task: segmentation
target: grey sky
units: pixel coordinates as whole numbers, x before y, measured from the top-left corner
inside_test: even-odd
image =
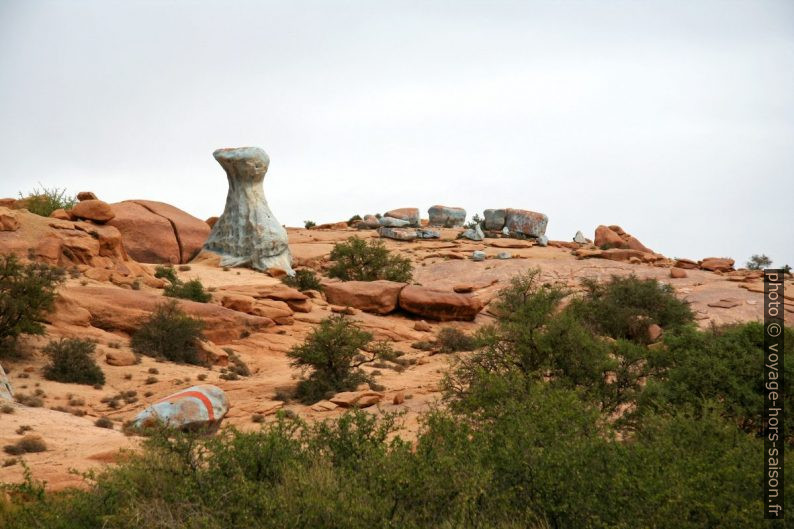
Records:
[[[596,224],[618,224],[655,250],[672,257],[732,256],[742,265],[751,253],[767,252],[777,264],[794,263],[794,2],[786,1],[400,2],[70,1],[0,0],[0,196],[12,196],[40,184],[93,191],[109,202],[139,197],[169,202],[201,218],[221,213],[226,193],[225,174],[210,154],[217,147],[253,145],[264,147],[272,161],[264,186],[273,212],[286,225],[301,225],[305,219],[327,222],[403,206],[460,205],[471,214],[490,207],[517,207],[548,213],[550,238],[569,240],[578,228],[591,238]]]

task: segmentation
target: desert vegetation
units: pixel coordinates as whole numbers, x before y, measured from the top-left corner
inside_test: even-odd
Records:
[[[288,286],[298,289],[300,291],[313,290],[322,291],[323,289],[320,279],[314,271],[310,269],[303,268],[295,271],[295,276],[289,276],[289,275],[282,277],[281,281]]]
[[[63,339],[53,340],[44,348],[44,353],[50,356],[50,362],[44,369],[45,378],[60,382],[102,386],[105,382],[105,376],[93,357],[96,345],[93,341],[82,339]]]
[[[30,212],[44,217],[48,217],[55,211],[59,209],[67,210],[73,208],[77,203],[77,199],[73,196],[67,195],[65,189],[55,188],[48,188],[41,186],[40,188],[36,188],[25,196],[21,192],[19,195],[24,207]]]
[[[205,303],[211,300],[212,296],[209,292],[205,291],[204,287],[200,280],[196,279],[185,282],[179,279],[177,275],[177,271],[171,266],[157,266],[155,270],[155,277],[165,279],[170,283],[164,287],[164,295],[168,297],[192,300],[198,302]],[[184,270],[190,270],[189,266]],[[181,271],[184,268],[180,267]]]
[[[131,338],[131,347],[136,353],[177,362],[192,364],[201,364],[198,346],[198,341],[202,338],[203,322],[188,315],[179,307],[176,301],[172,300],[157,307],[154,313],[145,321],[141,325]]]
[[[390,252],[381,240],[372,239],[368,242],[358,237],[350,237],[344,242],[336,243],[329,257],[334,262],[328,271],[328,276],[348,281],[352,280],[363,281],[386,280],[402,282],[409,282],[412,277],[412,265],[409,259]]]

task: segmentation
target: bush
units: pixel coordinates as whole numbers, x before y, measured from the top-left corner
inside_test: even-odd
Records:
[[[647,327],[654,323],[666,329],[691,323],[694,319],[693,313],[685,302],[677,299],[672,286],[660,283],[655,279],[640,279],[632,275],[627,277],[612,276],[610,281],[603,283],[588,279],[582,281],[586,291],[583,298],[572,302],[572,309],[582,321],[590,325],[598,332],[614,338],[628,339],[640,343],[649,343]]]
[[[190,300],[198,302],[205,303],[212,299],[212,295],[204,290],[203,284],[198,279],[194,279],[187,282],[183,282],[179,279],[164,288],[164,295],[170,297]]]
[[[110,429],[114,429],[114,424],[112,420],[106,417],[100,417],[94,422],[95,426],[102,428]]]
[[[47,447],[46,444],[40,436],[32,434],[28,434],[14,444],[5,446],[4,451],[10,455],[21,455],[27,453],[36,453],[46,451]]]
[[[310,269],[300,269],[295,271],[295,276],[285,276],[280,279],[285,284],[300,291],[313,290],[322,291],[323,287],[316,273]]]
[[[40,321],[44,314],[53,308],[56,289],[66,276],[63,269],[39,263],[21,264],[14,254],[4,256],[0,256],[0,357],[4,351],[11,351],[18,336],[22,334],[44,334],[44,327]]]
[[[759,255],[757,254],[753,254],[746,264],[746,267],[751,270],[760,270],[768,268],[772,265],[772,261],[769,257],[764,254]]]
[[[314,221],[310,220],[306,220],[305,222],[304,220],[304,225],[305,229],[310,229],[316,226],[316,224]]]
[[[311,370],[309,376],[300,382],[296,391],[296,398],[310,404],[327,397],[333,393],[355,389],[358,384],[368,381],[367,375],[361,370],[360,366],[381,359],[391,360],[397,355],[384,344],[372,343],[372,335],[358,328],[354,322],[341,316],[331,316],[320,323],[319,327],[313,329],[303,344],[292,348],[287,354],[292,360],[292,366]]]
[[[440,330],[437,337],[437,342],[440,352],[445,353],[449,353],[467,351],[472,351],[477,345],[476,340],[472,337],[457,329],[450,327],[445,327]]]
[[[392,255],[383,242],[372,238],[369,243],[358,237],[351,237],[345,242],[336,243],[329,256],[334,263],[328,272],[329,276],[347,281],[352,280],[364,281],[387,280],[402,282],[409,282],[412,277],[412,266],[409,259],[396,255]]]
[[[177,273],[173,266],[156,265],[154,276],[157,278],[162,278],[167,280],[171,283],[174,283],[178,281]]]
[[[105,377],[103,372],[96,362],[93,357],[96,345],[93,341],[84,339],[63,339],[52,341],[44,348],[44,352],[50,356],[50,362],[44,369],[44,375],[46,379],[66,383],[75,383],[88,385],[105,384]]]
[[[131,336],[131,347],[136,353],[177,362],[182,362],[190,364],[201,364],[198,346],[198,342],[201,338],[204,325],[202,321],[192,318],[180,309],[176,301],[172,301],[158,307],[148,320],[142,323],[141,327]]]
[[[471,221],[469,223],[465,224],[465,227],[469,229],[476,229],[477,225],[481,226],[484,221],[478,214],[474,214]]]
[[[362,217],[360,215],[356,214],[352,216],[347,222],[348,225],[352,225],[357,222],[362,221]]]
[[[24,198],[20,192],[20,197],[24,202],[24,207],[32,213],[45,217],[49,217],[55,210],[60,209],[68,210],[73,208],[77,203],[76,197],[65,195],[65,189],[53,188],[47,188],[43,187],[40,189],[36,188]]]

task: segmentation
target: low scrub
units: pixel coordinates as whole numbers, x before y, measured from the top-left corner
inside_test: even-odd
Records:
[[[20,192],[20,197],[26,209],[32,213],[45,217],[49,217],[53,212],[59,209],[70,210],[77,204],[77,198],[66,194],[66,190],[57,188],[47,188],[42,186],[40,189],[36,188],[24,197]]]
[[[185,282],[178,278],[176,269],[171,266],[157,266],[155,269],[155,277],[165,279],[170,283],[164,287],[164,296],[206,303],[212,299],[212,295],[204,289],[203,285],[199,279],[195,279]],[[189,265],[185,270],[190,270]],[[184,268],[180,266],[180,271]]]
[[[351,237],[345,242],[336,243],[331,252],[330,259],[334,262],[328,272],[329,276],[347,281],[352,280],[363,281],[388,280],[402,282],[409,282],[412,278],[412,266],[410,260],[401,256],[392,254],[381,240],[372,239],[368,242],[358,237]]]
[[[300,291],[313,290],[322,291],[323,289],[320,279],[314,271],[310,269],[297,269],[294,276],[285,276],[280,280],[285,284]]]
[[[397,358],[397,354],[385,343],[372,341],[373,337],[370,333],[362,330],[352,321],[342,316],[333,316],[324,320],[309,334],[304,343],[291,349],[287,354],[292,360],[292,365],[309,371],[308,377],[299,382],[295,397],[305,403],[313,403],[340,391],[354,390],[361,382],[368,382],[369,378],[360,366],[380,360],[392,360]]]
[[[105,381],[105,375],[94,359],[96,345],[94,341],[83,339],[61,339],[56,341],[51,341],[43,350],[50,358],[50,362],[44,369],[44,375],[46,379],[60,382],[90,385],[103,385]]]
[[[476,348],[477,342],[475,338],[457,329],[450,327],[445,327],[440,330],[437,337],[436,342],[439,348],[439,352],[444,353],[449,353],[471,351]]]
[[[136,353],[177,362],[192,364],[201,364],[198,342],[202,338],[203,322],[188,315],[179,307],[176,301],[171,301],[159,306],[149,319],[143,322],[137,331],[131,337],[131,347]]]

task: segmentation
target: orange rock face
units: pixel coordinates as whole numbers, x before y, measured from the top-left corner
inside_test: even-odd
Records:
[[[353,307],[367,312],[379,314],[388,314],[396,309],[400,292],[405,287],[405,283],[394,282],[381,280],[382,281],[352,281],[324,284],[326,297],[328,302],[336,305]]]
[[[140,262],[155,263],[186,263],[198,253],[210,233],[211,228],[207,223],[173,206],[161,202],[142,200],[130,200],[111,205],[115,216],[109,223],[118,228],[122,235],[125,247],[132,258]]]
[[[109,204],[100,200],[92,199],[88,199],[80,202],[73,207],[69,212],[70,215],[79,219],[85,219],[103,223],[107,222],[114,218],[115,214]]]
[[[649,249],[637,239],[623,230],[620,226],[615,225],[607,226],[601,225],[596,228],[594,241],[595,246],[606,249],[615,248],[628,249],[646,253],[654,253]]]
[[[478,298],[455,293],[433,290],[420,286],[410,285],[402,289],[399,298],[399,305],[402,309],[426,318],[441,321],[461,320],[472,321],[482,308],[482,303]]]
[[[710,257],[706,258],[700,262],[700,268],[705,270],[725,272],[733,270],[734,260],[729,258],[724,258]]]

